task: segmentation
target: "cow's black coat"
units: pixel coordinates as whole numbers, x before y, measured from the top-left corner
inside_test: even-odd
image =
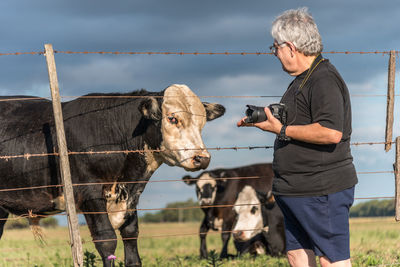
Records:
[[[102,151],[144,150],[147,143],[147,149],[158,149],[162,141],[162,135],[160,131],[161,105],[164,92],[149,92],[143,90],[127,94],[112,94],[112,96],[133,96],[129,98],[97,98],[97,96],[107,96],[103,94],[94,94],[79,98],[62,104],[66,140],[69,151],[79,152]],[[0,101],[0,156],[11,155],[52,153],[57,151],[57,142],[51,101],[50,100]],[[69,155],[73,184],[85,183],[126,182],[149,180],[148,163],[143,153],[114,153],[113,154]],[[0,159],[0,189],[62,184],[58,164],[58,157],[50,155],[43,157],[18,158],[6,160]],[[18,215],[25,215],[29,213],[40,215],[52,214],[63,211],[63,207],[56,199],[63,194],[60,188],[51,188],[14,191],[0,191],[0,219],[6,219],[10,213]],[[74,186],[74,194],[77,208],[84,212],[106,212],[106,201],[103,195],[104,189],[112,185]],[[137,247],[138,223],[136,211],[129,211],[125,216],[125,223],[119,228],[122,238],[131,238],[124,241],[125,253],[125,266],[141,265]],[[93,240],[117,239],[117,237],[106,213],[85,215]],[[140,195],[145,187],[146,183],[132,183],[124,185],[128,196],[127,209],[135,210]],[[94,243],[103,260],[104,266],[110,266],[107,256],[114,254],[117,241]],[[215,117],[221,116],[225,110],[222,106],[216,105],[220,110]],[[5,220],[0,220],[0,238],[3,231]],[[29,98],[25,96],[3,97],[1,99],[20,98]],[[155,102],[159,109],[151,108]],[[153,98],[139,98],[134,96],[144,96]]]
[[[278,256],[284,254],[286,245],[285,244],[284,218],[280,209],[274,199],[270,190],[268,193],[257,191],[257,196],[261,203],[262,213],[263,217],[264,225],[268,225],[269,229],[268,232],[262,231],[262,241],[265,245],[267,249],[267,252],[273,256]]]

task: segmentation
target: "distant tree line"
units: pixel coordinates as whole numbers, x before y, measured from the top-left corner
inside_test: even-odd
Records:
[[[166,209],[164,209],[154,213],[147,213],[140,217],[140,222],[150,222],[154,223],[163,222],[185,222],[200,221],[204,218],[203,212],[199,206],[198,202],[191,199],[186,200],[188,201],[180,202],[175,202],[167,204]],[[395,200],[370,200],[372,201],[363,202],[353,206],[350,210],[350,217],[376,217],[395,216]],[[28,228],[29,224],[27,219],[14,220],[12,215],[10,220],[8,220],[5,226],[6,229],[15,229]],[[43,227],[58,227],[58,221],[53,217],[49,217],[44,219],[40,220],[40,225]]]
[[[28,219],[24,218],[14,219],[18,217],[11,215],[9,221],[8,219],[5,225],[5,229],[21,229],[28,228],[29,224]],[[45,228],[54,228],[58,226],[58,221],[56,218],[52,217],[46,217],[48,218],[41,219],[39,223],[41,224],[39,225]]]
[[[199,206],[198,202],[193,201],[193,198],[183,202],[174,202],[166,205],[166,209],[161,210],[155,213],[147,213],[140,217],[140,222],[153,222],[151,223],[160,222],[181,222],[200,221],[204,217],[203,212]],[[191,207],[199,207],[197,208],[189,208]],[[186,206],[189,209],[185,209]]]
[[[146,213],[140,217],[140,222],[149,222],[153,223],[164,222],[180,222],[201,221],[204,216],[202,210],[199,208],[189,208],[192,207],[199,207],[198,203],[192,200],[194,199],[190,199],[183,202],[174,202],[166,205],[166,209],[153,213]],[[394,200],[373,200],[371,201],[363,202],[353,206],[350,210],[350,217],[374,217],[395,216],[395,204]],[[185,209],[186,206],[189,209]]]
[[[358,204],[354,206],[350,209],[350,217],[373,217],[394,216],[395,214],[395,201],[393,200],[373,200],[371,201],[363,202]]]

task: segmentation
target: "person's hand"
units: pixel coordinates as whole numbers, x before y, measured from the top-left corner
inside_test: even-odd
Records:
[[[267,120],[262,122],[255,123],[252,125],[250,126],[254,126],[262,130],[270,132],[277,134],[279,134],[282,126],[281,122],[276,118],[273,116],[269,108],[270,107],[265,107],[264,110],[267,116]]]

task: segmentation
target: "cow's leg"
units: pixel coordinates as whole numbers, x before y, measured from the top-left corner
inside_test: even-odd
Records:
[[[202,224],[201,224],[199,232],[200,242],[200,258],[206,258],[208,257],[208,253],[207,249],[206,240],[207,233],[209,230],[208,220],[206,215],[203,220]]]
[[[235,221],[228,218],[227,220],[224,220],[222,227],[222,232],[221,236],[223,244],[223,247],[220,256],[220,258],[227,258],[228,256],[228,244],[231,236],[231,232],[233,228],[233,222]]]
[[[220,256],[220,258],[227,258],[228,256],[228,244],[230,239],[231,233],[229,231],[232,229],[222,229],[223,233],[221,235],[223,246]],[[224,231],[228,231],[227,233]]]
[[[116,234],[110,222],[107,213],[103,214],[85,214],[85,218],[87,222],[94,243],[97,250],[102,258],[104,267],[111,267],[111,261],[107,259],[109,255],[114,255],[117,245]],[[93,200],[86,200],[81,207],[82,212],[97,212],[106,211],[106,204],[104,199],[95,199]],[[96,240],[103,240],[105,241],[96,242]]]
[[[120,232],[123,239],[124,246],[125,264],[126,267],[135,266],[141,266],[141,262],[138,251],[137,244],[137,238],[139,233],[137,211],[136,210],[133,214],[129,215],[127,219],[124,224],[120,228]]]
[[[4,227],[5,224],[9,215],[9,213],[5,211],[5,210],[0,207],[0,238],[1,238],[3,233]]]

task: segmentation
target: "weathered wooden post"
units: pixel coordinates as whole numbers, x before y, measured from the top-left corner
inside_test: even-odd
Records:
[[[395,177],[395,217],[396,221],[400,221],[400,172],[399,174],[400,168],[400,137],[397,137],[396,140],[396,151],[394,167]]]
[[[65,135],[59,89],[53,48],[51,44],[45,44],[45,53],[47,64],[49,77],[50,87],[52,98],[54,117],[56,126],[58,150],[60,165],[60,171],[64,186],[64,196],[66,201],[66,205],[68,222],[72,254],[75,267],[79,267],[83,266],[83,259],[82,244],[79,230],[79,226],[76,211],[71,178],[69,161]]]
[[[388,70],[388,80],[387,103],[387,108],[386,127],[385,150],[387,153],[391,148],[392,144],[393,122],[394,105],[395,93],[394,95],[395,81],[396,59],[396,53],[393,49],[390,53],[389,63]]]

